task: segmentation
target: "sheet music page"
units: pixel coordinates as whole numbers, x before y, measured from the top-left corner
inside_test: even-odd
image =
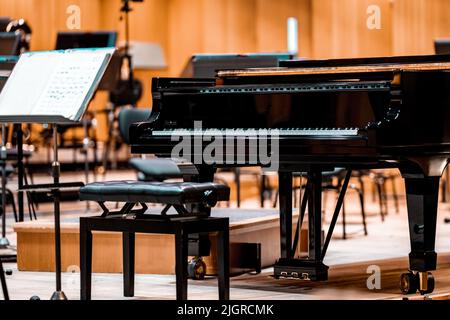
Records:
[[[105,57],[102,53],[92,54],[81,53],[59,56],[58,63],[41,95],[32,111],[32,114],[39,115],[62,115],[67,118],[73,120],[90,89],[101,67]]]
[[[63,117],[70,120],[76,120],[77,115],[81,115],[100,80],[99,78],[105,70],[110,57],[114,52],[115,48],[103,48],[99,49],[83,49],[60,51],[34,52],[22,54],[12,73],[0,94],[0,116],[12,117],[33,116],[52,116]]]
[[[2,90],[0,96],[0,114],[9,116],[18,115],[25,115],[30,114],[33,106],[41,94],[53,71],[56,66],[54,60],[58,55],[50,54],[37,54],[39,55],[30,54],[22,55]]]

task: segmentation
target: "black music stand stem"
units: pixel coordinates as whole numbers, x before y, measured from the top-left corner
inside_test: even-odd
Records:
[[[62,290],[61,271],[61,236],[60,213],[60,190],[64,188],[79,188],[85,184],[81,182],[60,183],[60,164],[58,156],[58,123],[52,123],[53,131],[53,155],[52,170],[53,184],[25,185],[21,191],[42,190],[47,190],[51,193],[54,200],[54,224],[55,232],[54,230],[55,238],[55,264],[56,290],[52,295],[50,300],[68,300],[65,294]]]
[[[54,211],[55,233],[55,264],[56,286],[56,291],[52,294],[51,300],[67,300],[66,296],[62,290],[61,271],[61,241],[60,218],[60,197],[59,190],[57,186],[60,182],[60,165],[58,155],[58,139],[57,126],[55,123],[53,126],[53,155],[52,172],[54,187],[55,188],[51,190],[54,198]]]
[[[0,242],[0,249],[4,249],[9,247],[10,243],[6,236],[6,163],[7,159],[6,140],[6,131],[5,124],[2,124],[2,144],[0,152],[0,164],[2,172],[1,180],[2,196],[2,226]]]

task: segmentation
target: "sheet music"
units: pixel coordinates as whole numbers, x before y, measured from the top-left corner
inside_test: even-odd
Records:
[[[86,56],[87,55],[64,56],[60,56],[59,65],[53,72],[47,85],[32,111],[33,114],[41,115],[48,114],[60,114],[69,119],[74,119],[79,107],[81,106],[102,64],[105,55],[99,54]]]
[[[0,119],[14,119],[18,117],[31,116],[41,119],[51,116],[77,121],[79,116],[83,113],[109,61],[110,57],[114,52],[114,48],[104,48],[100,49],[78,49],[62,51],[33,52],[22,54],[12,73],[0,94]]]

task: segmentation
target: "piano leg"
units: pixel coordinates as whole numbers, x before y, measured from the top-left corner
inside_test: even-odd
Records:
[[[280,209],[280,233],[281,257],[289,259],[293,257],[293,253],[291,252],[292,240],[292,172],[279,172],[279,187]]]
[[[321,217],[322,215],[321,205],[322,183],[322,171],[318,169],[313,169],[308,172],[308,210],[309,232],[309,255],[308,259],[295,259],[292,244],[292,173],[279,172],[279,179],[280,211],[280,227],[281,257],[274,266],[274,276],[278,278],[294,278],[307,280],[322,281],[328,279],[328,266],[323,264],[321,235],[322,231]]]
[[[402,292],[406,294],[415,293],[418,289],[421,294],[431,293],[434,288],[434,279],[429,271],[436,270],[436,265],[437,255],[435,251],[435,243],[437,216],[439,185],[440,177],[431,177],[413,178],[405,177],[405,181],[407,201],[409,226],[411,250],[409,257],[410,268],[411,272],[402,275],[401,284]]]
[[[322,198],[322,172],[315,170],[308,173],[309,188],[308,197],[308,217],[309,249],[309,259],[320,260],[322,256],[322,241],[321,237],[322,229],[322,208],[321,204]]]

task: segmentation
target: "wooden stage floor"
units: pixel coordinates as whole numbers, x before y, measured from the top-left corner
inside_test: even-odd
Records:
[[[324,263],[330,266],[329,281],[317,283],[293,280],[276,280],[271,277],[272,268],[264,269],[260,275],[246,274],[231,278],[231,299],[254,300],[279,299],[283,300],[314,299],[403,299],[398,288],[400,274],[408,269],[409,237],[407,223],[406,208],[403,196],[400,200],[400,212],[396,214],[390,201],[390,212],[383,224],[380,219],[378,204],[372,201],[370,194],[366,199],[368,228],[369,236],[363,236],[355,193],[350,193],[346,201],[348,216],[348,228],[349,236],[346,241],[341,238],[342,225],[338,223]],[[54,274],[49,272],[18,272],[16,263],[6,263],[5,267],[13,270],[13,274],[7,278],[11,299],[28,299],[36,294],[43,299],[49,299],[54,290]],[[435,295],[444,295],[450,292],[450,224],[444,224],[444,217],[450,217],[450,203],[440,203],[437,231],[438,270],[433,273],[436,279]],[[136,296],[132,299],[175,299],[175,280],[173,275],[147,275],[137,274],[136,279]],[[122,299],[122,274],[93,274],[93,299]],[[201,300],[217,299],[216,280],[212,277],[200,282],[189,280],[189,299]],[[76,269],[63,273],[63,289],[70,299],[79,299],[79,274]],[[366,283],[368,277],[367,268],[373,264],[381,269],[381,290],[368,290]],[[85,203],[62,203],[63,215],[67,217],[74,217],[85,213]],[[42,205],[37,213],[40,220],[51,218],[51,205]],[[246,208],[257,208],[258,202],[257,197],[245,197],[242,206]],[[16,236],[12,231],[11,214],[8,213],[8,238],[14,245]],[[330,221],[330,213],[335,197],[329,195],[327,203],[327,214],[324,221]],[[91,214],[97,210],[96,203],[91,203]],[[248,181],[249,187],[254,182]]]

